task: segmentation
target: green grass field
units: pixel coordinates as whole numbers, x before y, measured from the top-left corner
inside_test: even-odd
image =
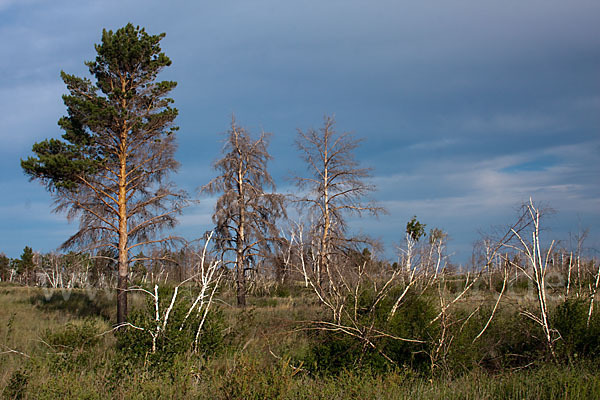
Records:
[[[330,349],[343,353],[353,345],[345,337],[327,336],[313,330],[304,321],[314,319],[323,310],[308,297],[250,297],[250,306],[243,310],[226,305],[227,295],[218,307],[212,333],[217,339],[209,349],[195,354],[186,350],[155,359],[134,357],[135,342],[126,349],[119,345],[119,339],[110,329],[114,319],[115,299],[112,293],[73,291],[66,297],[59,291],[53,293],[34,288],[0,285],[0,391],[4,398],[54,399],[59,398],[139,398],[262,399],[267,398],[300,399],[600,399],[600,376],[595,356],[584,357],[571,348],[560,350],[567,355],[558,362],[548,360],[533,336],[522,339],[524,326],[506,327],[513,317],[507,308],[499,314],[498,322],[489,327],[489,336],[477,346],[473,345],[465,327],[465,339],[458,334],[441,368],[430,372],[419,368],[414,354],[403,365],[381,368],[377,362],[359,364],[351,360],[352,352],[345,359]],[[145,302],[142,295],[135,295],[132,304],[142,310]],[[489,355],[501,351],[522,353]],[[172,349],[171,344],[166,343],[164,349]],[[473,332],[479,326],[474,321]],[[502,339],[503,345],[493,344]],[[523,362],[513,359],[526,358]]]

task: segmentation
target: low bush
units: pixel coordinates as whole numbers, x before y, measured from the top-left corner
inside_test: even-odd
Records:
[[[538,360],[543,360],[547,356],[547,349],[541,338],[542,332],[539,326],[531,320],[522,316],[513,307],[499,307],[483,334],[477,338],[489,320],[493,307],[490,303],[483,306],[474,314],[465,309],[457,310],[453,318],[454,323],[447,334],[452,340],[449,351],[441,365],[447,376],[459,376],[472,370],[481,370],[494,373],[509,369],[520,368]]]
[[[314,347],[302,361],[312,370],[321,374],[338,374],[343,371],[350,370],[389,371],[398,367],[408,367],[420,372],[426,372],[430,366],[430,353],[431,339],[437,336],[438,323],[431,323],[436,314],[435,308],[428,297],[410,291],[393,317],[389,318],[393,304],[391,299],[395,299],[394,294],[387,299],[379,302],[375,308],[371,307],[374,302],[373,291],[365,290],[358,297],[359,322],[364,336],[359,337],[340,332],[318,331],[313,335]],[[422,339],[423,343],[397,339]],[[377,332],[388,334],[383,335]]]
[[[20,399],[24,397],[26,392],[27,387],[29,380],[29,372],[22,370],[17,370],[12,374],[8,383],[2,392],[2,397],[9,399]]]
[[[573,360],[578,358],[595,359],[600,359],[600,317],[597,312],[592,315],[588,326],[589,299],[579,298],[570,298],[558,306],[552,316],[552,326],[559,331],[562,339],[557,344],[557,349],[563,359]]]
[[[169,316],[165,329],[163,327],[165,311],[173,294],[173,288],[160,288],[159,299],[165,299],[160,305],[159,311],[161,318],[157,322],[155,318],[155,306],[152,299],[148,299],[145,306],[134,310],[130,313],[129,320],[132,325],[138,328],[129,327],[123,328],[117,332],[117,348],[123,358],[135,364],[148,366],[154,369],[170,366],[178,355],[186,354],[193,350],[200,355],[206,357],[216,354],[223,348],[225,324],[222,311],[217,308],[211,309],[202,327],[196,344],[196,337],[202,318],[195,310],[185,319],[187,313],[192,303],[191,299],[183,295],[178,296]],[[153,341],[152,334],[156,335],[155,352],[152,347]],[[160,329],[156,331],[159,324]]]
[[[103,338],[100,324],[96,321],[90,318],[81,321],[71,322],[57,330],[47,330],[42,336],[42,343],[50,349],[46,354],[50,361],[50,366],[53,371],[64,370],[82,369],[87,368],[90,360],[95,354],[91,349],[97,346]]]

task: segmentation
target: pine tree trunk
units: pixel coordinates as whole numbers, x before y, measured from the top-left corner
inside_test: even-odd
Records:
[[[128,251],[127,247],[128,243],[127,188],[127,152],[126,152],[128,136],[128,130],[127,123],[124,121],[121,133],[121,139],[119,161],[120,161],[118,209],[119,217],[119,230],[118,235],[119,239],[118,248],[118,273],[117,296],[117,324],[121,324],[127,322],[128,308],[127,294],[128,286],[128,274],[129,270],[128,261]],[[125,92],[125,82],[123,79],[121,84],[123,92]],[[122,99],[122,108],[126,110],[126,102]]]
[[[117,324],[121,324],[127,321],[128,309],[127,299],[128,279],[128,270],[127,231],[126,206],[123,201],[119,206],[120,219],[119,228],[119,239],[118,272],[117,297]]]
[[[236,278],[237,294],[237,303],[238,307],[246,307],[246,284],[244,267],[244,263],[240,260],[237,264],[237,274]]]
[[[127,275],[123,276],[120,271],[119,272],[117,294],[117,325],[127,322],[127,306],[128,308],[127,299],[127,292],[128,282]],[[121,266],[120,265],[118,270],[121,270]]]

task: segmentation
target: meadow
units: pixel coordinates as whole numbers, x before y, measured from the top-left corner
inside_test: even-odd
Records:
[[[498,294],[483,284],[471,293],[453,313],[456,323],[444,331],[439,324],[430,324],[430,318],[438,309],[439,291],[409,293],[398,311],[395,326],[388,326],[388,331],[406,335],[419,333],[423,344],[382,340],[376,346],[396,362],[390,364],[374,349],[365,349],[361,341],[339,331],[328,331],[318,328],[314,321],[328,318],[310,290],[296,282],[251,295],[245,308],[232,307],[235,300],[234,290],[223,287],[204,329],[199,348],[193,352],[185,336],[166,335],[155,353],[151,352],[141,332],[134,329],[115,332],[111,323],[115,318],[116,295],[109,290],[53,289],[1,284],[0,289],[0,390],[4,398],[94,398],[321,399],[371,398],[376,399],[565,399],[587,399],[600,397],[600,376],[597,372],[600,352],[600,318],[596,312],[587,324],[587,302],[553,296],[550,306],[551,324],[562,333],[553,358],[544,341],[542,328],[520,314],[526,304],[536,305],[534,293],[514,285],[505,290],[505,297],[483,335],[476,341],[472,340],[487,321]],[[143,292],[132,295],[131,321],[141,326],[145,316],[152,314],[152,304]],[[445,343],[442,353],[436,353],[442,333],[453,340]],[[466,321],[458,315],[468,314],[475,303],[480,309]],[[175,306],[171,319],[174,325],[178,314]],[[194,292],[191,286],[181,292]],[[449,296],[458,288],[444,292]]]

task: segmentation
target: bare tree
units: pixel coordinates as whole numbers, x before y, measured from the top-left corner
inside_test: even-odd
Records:
[[[354,157],[354,151],[360,143],[348,131],[340,134],[335,131],[335,121],[333,117],[325,116],[323,127],[318,130],[310,129],[306,132],[298,131],[297,145],[307,165],[309,176],[295,178],[297,185],[305,194],[297,199],[300,204],[308,208],[314,221],[311,233],[316,246],[316,261],[314,268],[321,288],[325,279],[332,280],[334,275],[331,269],[333,258],[340,256],[356,239],[345,237],[347,214],[361,215],[365,213],[376,215],[386,210],[370,202],[365,202],[365,196],[375,188],[364,181],[370,176],[369,168],[360,168]]]
[[[530,198],[529,202],[524,204],[521,219],[526,225],[520,229],[512,228],[512,233],[516,239],[515,244],[505,243],[504,246],[514,250],[525,258],[528,264],[522,265],[509,261],[513,266],[519,270],[533,283],[535,288],[538,306],[537,312],[535,313],[525,309],[521,311],[522,314],[539,324],[543,330],[546,344],[554,360],[556,360],[556,356],[554,343],[560,339],[560,333],[551,327],[548,304],[546,276],[549,270],[549,265],[552,259],[552,253],[555,241],[551,242],[547,250],[542,250],[541,237],[541,226],[540,221],[543,211]],[[531,229],[529,231],[525,230],[526,226]],[[530,239],[526,236],[530,234]]]
[[[167,96],[177,83],[168,81],[156,82],[157,74],[172,61],[161,51],[159,43],[165,34],[150,36],[144,30],[129,24],[115,32],[104,30],[101,44],[96,45],[97,57],[86,64],[97,83],[62,72],[62,78],[71,94],[63,96],[68,115],[60,119],[59,124],[65,132],[62,140],[50,139],[33,145],[35,156],[21,162],[22,167],[31,178],[40,180],[55,197],[58,211],[68,211],[68,218],[80,218],[80,230],[63,244],[63,248],[77,247],[89,251],[114,249],[118,259],[117,322],[123,324],[127,317],[127,295],[129,266],[132,250],[151,243],[166,242],[166,238],[157,238],[156,233],[163,228],[172,227],[183,200],[183,193],[175,191],[166,176],[179,166],[174,157],[175,148],[174,121],[178,111],[169,105],[174,101]]]
[[[284,196],[274,193],[275,185],[267,169],[267,162],[271,157],[267,151],[268,143],[266,133],[262,133],[257,140],[253,140],[245,129],[237,125],[234,117],[232,117],[231,126],[225,141],[224,156],[214,163],[214,168],[221,174],[201,189],[205,193],[223,193],[217,201],[213,221],[216,226],[216,244],[224,254],[231,252],[235,253],[235,259],[229,263],[234,263],[238,307],[246,305],[246,271],[251,270],[250,262],[261,255],[261,251],[269,247],[269,242],[277,237],[276,219],[285,215]],[[272,193],[265,192],[266,187],[271,189]]]

